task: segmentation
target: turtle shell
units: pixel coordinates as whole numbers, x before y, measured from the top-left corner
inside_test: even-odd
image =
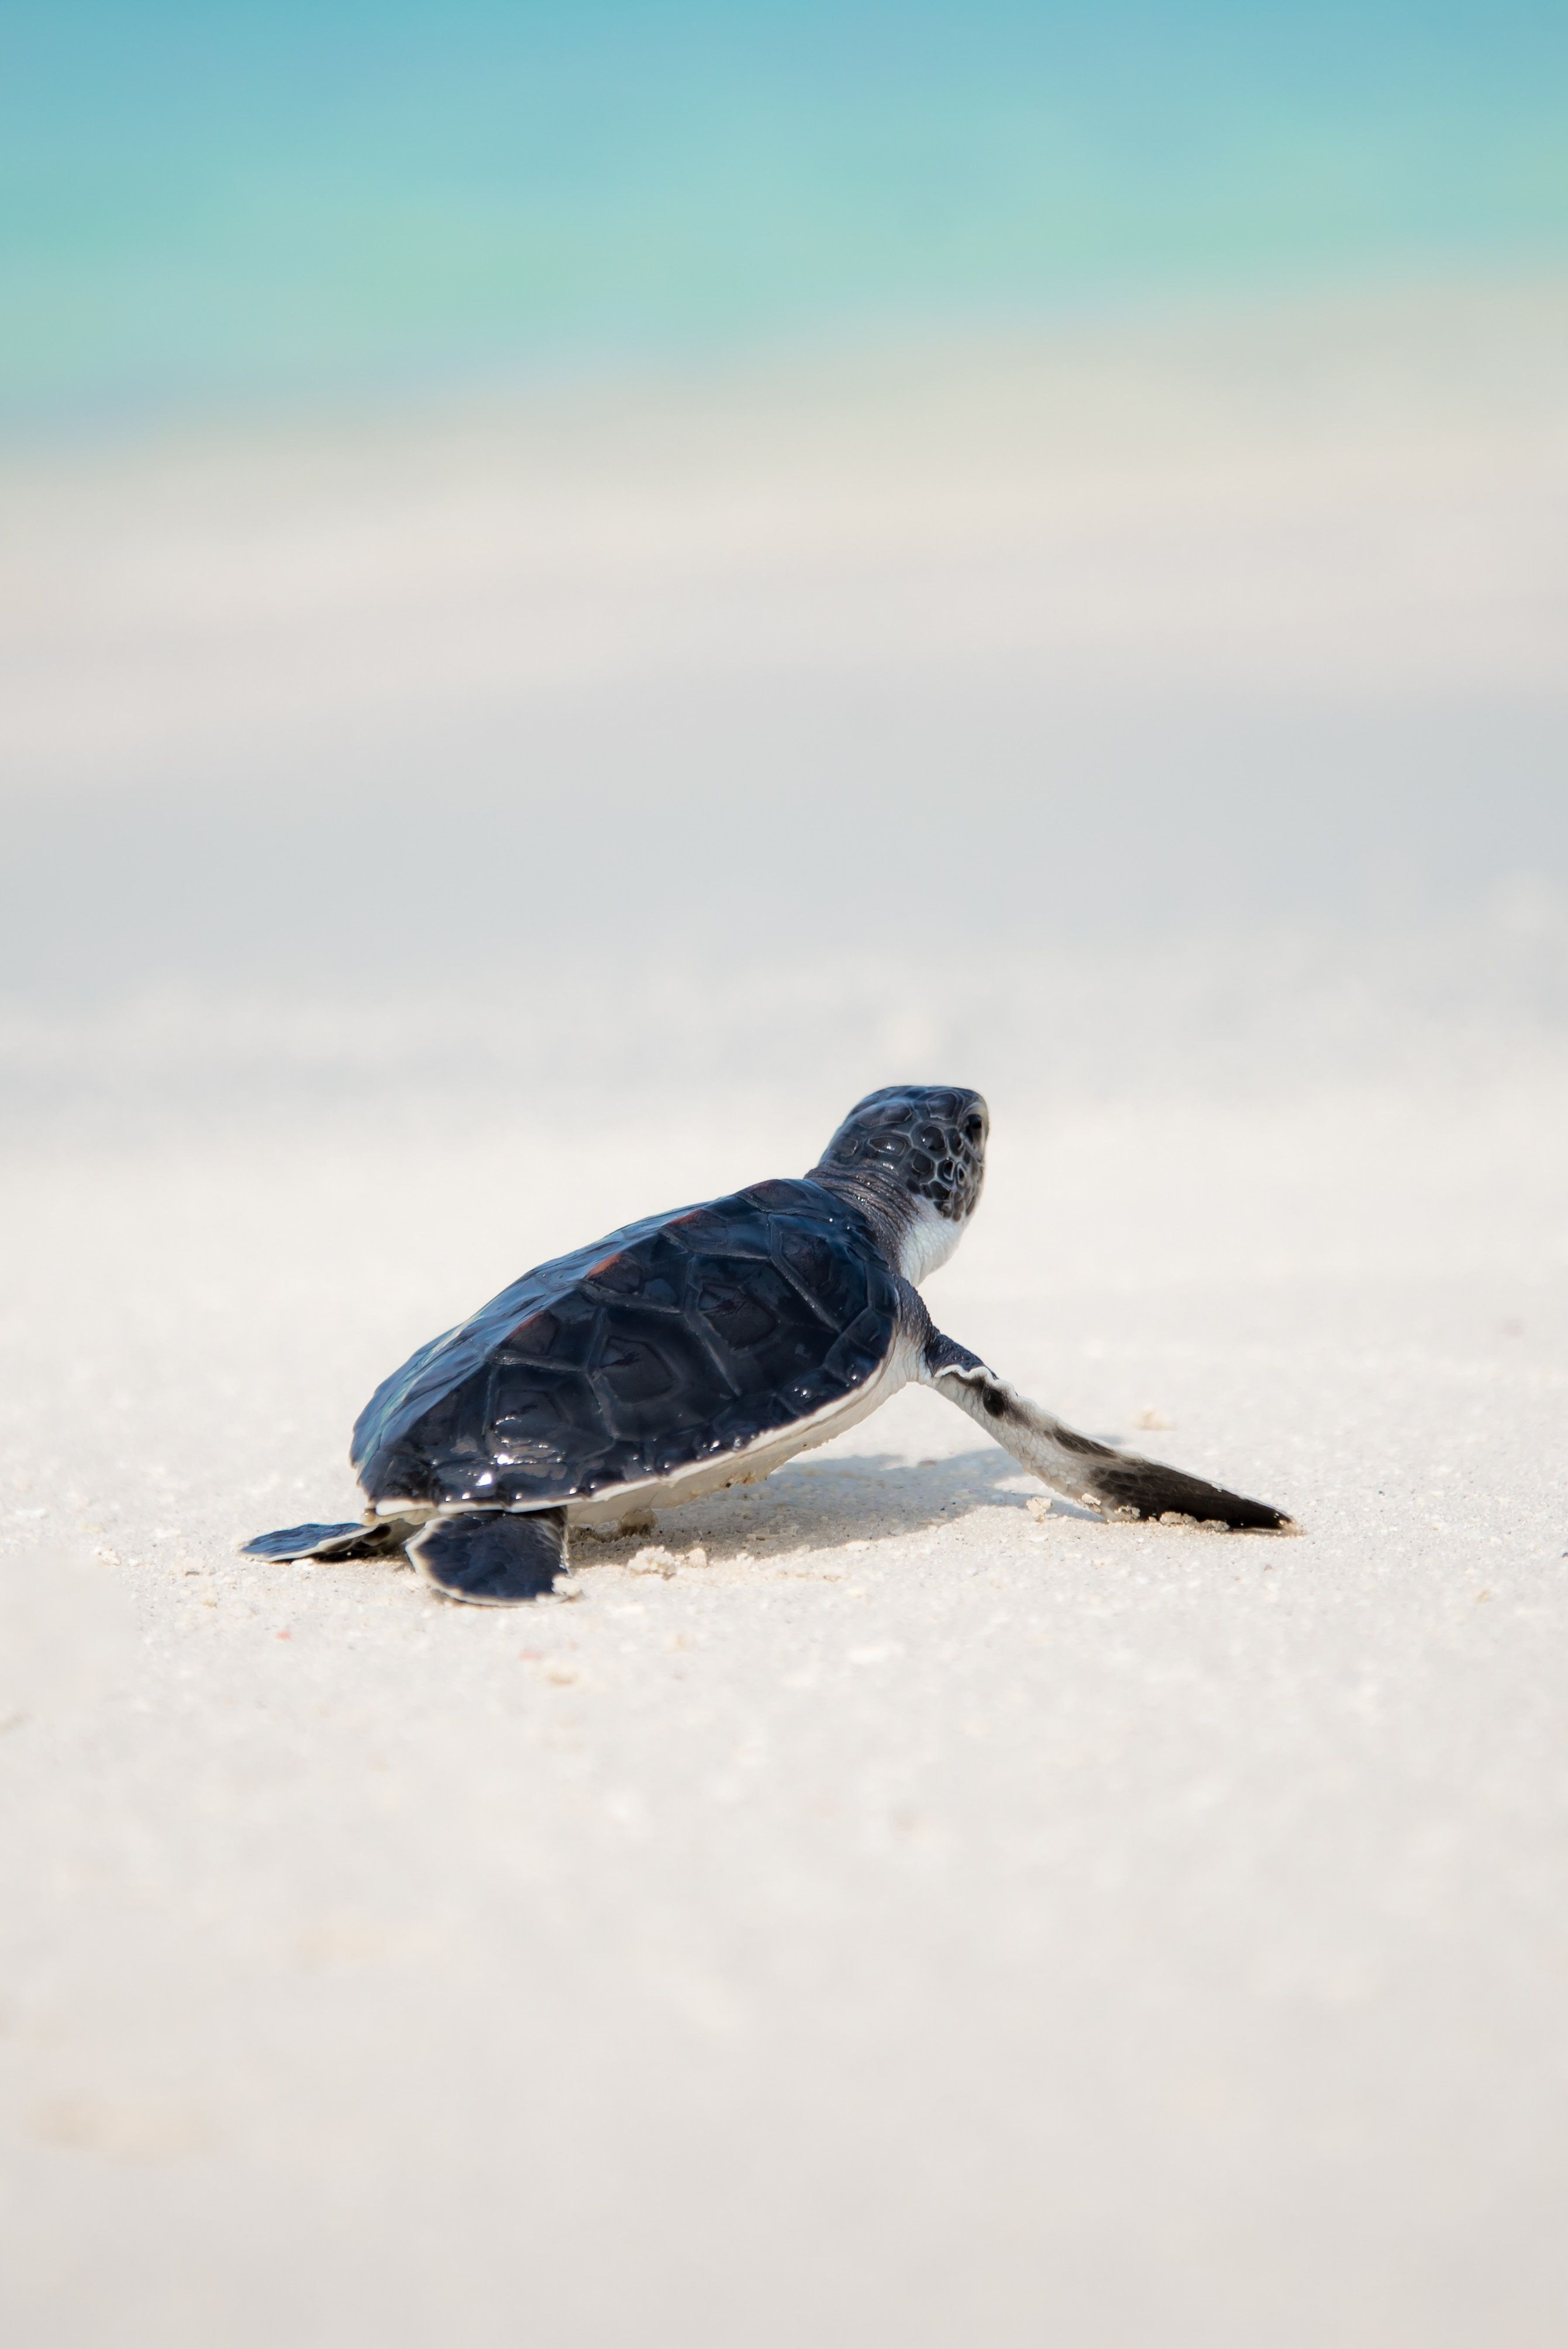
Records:
[[[883,1365],[898,1326],[898,1287],[864,1219],[815,1182],[768,1181],[721,1199],[645,1220],[524,1275],[460,1326],[427,1344],[378,1388],[354,1428],[350,1459],[371,1502],[512,1507],[548,1506],[659,1476],[735,1452],[848,1397]]]

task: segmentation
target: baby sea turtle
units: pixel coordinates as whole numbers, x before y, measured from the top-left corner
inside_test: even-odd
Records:
[[[355,1426],[350,1456],[369,1505],[360,1524],[302,1526],[253,1539],[245,1553],[278,1560],[407,1554],[428,1580],[455,1599],[501,1605],[547,1594],[566,1565],[569,1526],[605,1526],[767,1474],[792,1456],[852,1426],[912,1380],[944,1393],[1047,1485],[1109,1517],[1189,1519],[1236,1529],[1291,1530],[1282,1512],[1075,1433],[1026,1400],[974,1354],[935,1329],[915,1286],[951,1256],[980,1197],[989,1116],[980,1094],[960,1087],[886,1087],[854,1107],[811,1172],[649,1218],[526,1274],[461,1325],[427,1344],[377,1389]]]

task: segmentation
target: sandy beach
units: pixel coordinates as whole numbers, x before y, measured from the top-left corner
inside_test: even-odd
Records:
[[[361,2344],[1094,2344],[1094,2349],[1554,2349],[1563,2335],[1568,2114],[1562,1643],[1568,1630],[1564,682],[1561,298],[1518,295],[1079,336],[918,370],[918,396],[872,369],[623,402],[143,446],[16,471],[7,564],[6,1230],[0,1455],[0,2310],[27,2349],[361,2349]],[[445,1605],[404,1568],[258,1565],[235,1547],[268,1526],[352,1513],[346,1430],[384,1371],[529,1265],[639,1214],[808,1165],[858,1092],[902,1078],[983,1085],[995,1129],[985,1204],[928,1300],[943,1325],[1065,1418],[1290,1507],[1295,1540],[1106,1526],[1056,1506],[940,1399],[918,1392],[766,1483],[667,1516],[668,1573],[633,1540],[577,1544],[579,1596],[500,1612]]]

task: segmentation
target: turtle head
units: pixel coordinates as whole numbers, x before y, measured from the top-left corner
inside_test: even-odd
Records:
[[[967,1088],[893,1086],[871,1093],[855,1105],[830,1142],[810,1176],[869,1215],[894,1263],[906,1278],[919,1282],[953,1253],[981,1194],[988,1125],[987,1107],[981,1094]]]

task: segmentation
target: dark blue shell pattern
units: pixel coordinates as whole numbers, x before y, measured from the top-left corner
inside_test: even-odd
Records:
[[[768,1181],[716,1201],[644,1220],[521,1277],[464,1323],[426,1345],[378,1388],[355,1426],[350,1457],[369,1500],[514,1507],[550,1506],[714,1460],[847,1398],[879,1371],[896,1335],[900,1288],[863,1218],[815,1182]]]

